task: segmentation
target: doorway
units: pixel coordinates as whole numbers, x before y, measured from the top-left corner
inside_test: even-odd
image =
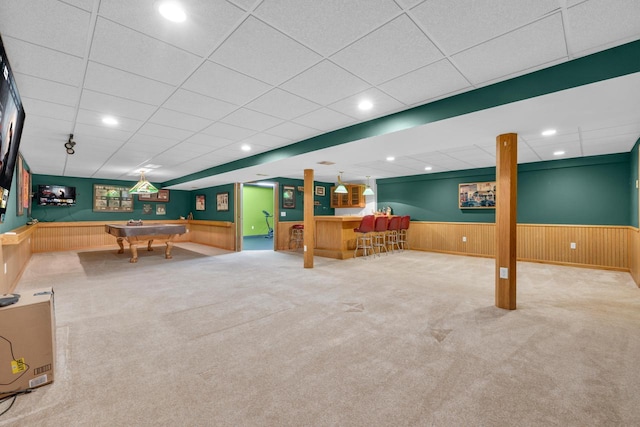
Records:
[[[264,182],[265,183],[245,184],[242,185],[242,250],[274,250],[274,190],[275,184]]]

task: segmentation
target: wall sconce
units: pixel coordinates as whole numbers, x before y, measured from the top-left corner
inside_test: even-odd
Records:
[[[67,154],[72,155],[75,153],[74,147],[76,144],[75,140],[74,142],[73,139],[73,134],[70,134],[68,141],[64,144]]]

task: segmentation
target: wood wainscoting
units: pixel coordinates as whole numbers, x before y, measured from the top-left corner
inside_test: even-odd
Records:
[[[10,293],[16,288],[17,284],[25,269],[31,257],[32,251],[32,243],[35,230],[35,226],[28,226],[26,225],[9,232],[13,234],[4,234],[0,235],[0,265],[2,269],[6,268],[6,272],[2,277],[4,278],[0,282],[0,294]],[[4,273],[3,269],[0,274]]]
[[[517,224],[517,260],[625,271],[631,271],[631,257],[637,265],[638,241],[638,233],[627,226],[554,225]],[[411,222],[408,236],[410,249],[467,255],[495,257],[495,224],[489,223]],[[577,248],[571,249],[571,243],[575,243]],[[638,283],[636,276],[640,276],[639,271],[633,279]],[[632,257],[632,249],[637,255]],[[640,270],[638,265],[635,270]]]
[[[632,227],[628,227],[628,251],[629,267],[630,273],[636,284],[640,287],[640,233],[638,228]]]
[[[191,236],[187,239],[190,241],[231,251],[236,251],[235,225],[233,222],[221,221],[189,220],[188,228],[190,232],[183,236]]]

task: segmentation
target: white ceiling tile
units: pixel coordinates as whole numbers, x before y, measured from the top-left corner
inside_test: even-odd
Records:
[[[151,123],[146,123],[139,129],[138,133],[142,135],[146,135],[169,139],[173,139],[178,141],[182,141],[188,138],[193,135],[193,132],[159,124]]]
[[[424,1],[425,0],[396,0],[398,4],[402,6],[403,8],[408,9],[413,7]]]
[[[323,131],[329,131],[344,127],[355,122],[355,119],[338,112],[326,108],[322,108],[295,119],[294,122],[305,126],[316,128]]]
[[[166,138],[166,135],[163,135],[163,137],[137,133],[128,140],[127,145],[137,145],[149,147],[153,147],[157,152],[161,152],[175,145],[180,142],[180,138]]]
[[[55,82],[40,78],[17,73],[14,73],[21,97],[25,103],[25,109],[27,106],[25,99],[29,98],[36,99],[62,105],[73,107],[77,106],[79,97],[79,90],[77,87]]]
[[[164,107],[168,109],[212,120],[217,120],[223,117],[238,108],[236,105],[183,89],[179,89],[164,103]]]
[[[430,0],[422,3],[410,11],[420,26],[424,27],[437,45],[442,48],[445,54],[453,54],[482,42],[486,41],[538,19],[559,8],[558,0],[540,0],[536,1],[524,0],[487,0],[470,2],[465,0]]]
[[[103,124],[102,120],[105,115],[102,113],[88,110],[80,109],[76,118],[77,122],[95,127],[97,127],[96,132],[103,130],[106,132],[117,131],[124,131],[129,136],[140,128],[143,123],[142,121],[127,118],[118,116],[114,116],[118,121],[118,125],[114,126]]]
[[[320,108],[320,105],[294,95],[280,89],[276,88],[256,99],[245,106],[247,108],[287,120],[297,117]]]
[[[99,152],[114,152],[127,144],[120,140],[111,139],[101,136],[94,136],[86,134],[74,134],[74,141],[76,141],[76,147],[78,151],[88,155]]]
[[[534,147],[532,147],[533,150],[543,161],[579,157],[583,156],[581,145],[579,141],[574,141],[572,142],[565,142],[557,144]],[[552,153],[564,150],[565,154],[557,156]]]
[[[248,144],[253,147],[253,146],[258,145],[266,147],[273,148],[281,146],[290,144],[292,141],[289,139],[264,133],[259,133],[248,138],[242,141],[243,144]]]
[[[372,88],[365,91],[342,100],[327,106],[331,109],[361,120],[369,119],[400,110],[406,106],[378,89]],[[364,111],[359,109],[358,106],[364,100],[370,101],[373,105],[372,109]]]
[[[74,139],[79,144],[81,143],[83,135],[87,135],[92,136],[121,141],[126,141],[132,136],[133,132],[109,127],[102,125],[94,125],[77,121],[73,131]],[[92,121],[89,117],[86,122],[90,122]],[[84,117],[80,117],[80,113],[78,117],[84,119]],[[86,113],[89,115],[92,113],[88,112]]]
[[[303,126],[293,122],[286,122],[271,128],[265,131],[266,133],[282,137],[288,139],[292,141],[301,141],[305,139],[309,138],[318,134],[318,130]]]
[[[100,113],[117,117],[124,117],[141,121],[145,121],[158,109],[155,106],[117,97],[96,92],[89,90],[84,90],[81,97],[80,108]]]
[[[256,133],[256,131],[220,122],[218,122],[213,124],[203,131],[204,134],[215,136],[227,139],[231,141],[239,141],[248,137]]]
[[[183,86],[186,89],[228,102],[238,105],[242,105],[264,93],[272,87],[265,83],[210,61],[205,61],[186,81]]]
[[[256,5],[262,2],[264,0],[228,0],[231,2],[245,10],[249,10],[250,9]]]
[[[324,106],[359,92],[371,86],[357,77],[328,61],[323,61],[301,74],[283,84],[282,88],[290,92],[310,100]]]
[[[564,39],[563,24],[559,13],[470,49],[453,56],[454,62],[465,76],[474,83],[478,83],[527,69],[548,62],[554,61],[567,55]]]
[[[3,37],[8,36],[24,40],[28,40],[32,43],[78,57],[83,57],[86,46],[85,36],[88,32],[91,14],[85,11],[59,1],[43,0],[30,0],[28,4],[19,0],[2,0],[0,4],[0,15],[8,16],[12,18],[3,21],[2,33]],[[39,25],[30,25],[35,21]]]
[[[616,0],[613,8],[610,0],[590,0],[568,9],[568,28],[572,53],[577,53],[595,48],[610,47],[614,44],[618,44],[640,38],[640,5],[637,0]]]
[[[194,132],[198,132],[212,124],[212,121],[207,119],[171,110],[164,108],[160,108],[149,120],[149,122]]]
[[[29,118],[35,115],[69,122],[73,121],[75,117],[75,108],[67,106],[44,101],[22,97],[22,101],[25,109],[29,114]]]
[[[469,83],[451,64],[448,60],[442,60],[399,77],[383,84],[378,87],[403,103],[410,105],[413,104],[422,103],[465,88],[469,88]]]
[[[157,9],[157,2],[147,1],[110,0],[100,2],[100,15],[108,19],[165,42],[201,56],[206,56],[240,20],[243,15],[243,11],[224,0],[210,0],[206,1],[190,0],[185,0],[181,2],[187,16],[186,22],[182,23],[171,22],[161,16]]]
[[[188,142],[192,144],[198,144],[210,147],[210,149],[215,149],[223,147],[231,144],[235,141],[228,140],[228,139],[210,135],[203,133],[198,133],[187,139],[185,142]]]
[[[613,136],[623,135],[627,136],[631,135],[631,139],[635,136],[640,137],[640,120],[639,122],[609,127],[591,128],[585,127],[582,131],[582,137],[584,140],[591,139],[598,139]]]
[[[320,60],[320,56],[255,18],[250,17],[211,55],[210,59],[238,71],[270,84],[278,84],[296,75]]]
[[[568,143],[572,143],[580,141],[580,136],[577,129],[573,132],[562,132],[552,136],[547,137],[539,135],[531,136],[527,138],[522,138],[526,143],[533,148]]]
[[[63,120],[50,118],[42,116],[32,116],[27,115],[23,132],[23,140],[26,134],[27,138],[31,131],[36,131],[47,132],[51,134],[56,134],[67,135],[73,130],[73,122],[69,121],[69,122]]]
[[[393,1],[385,0],[364,0],[352,1],[336,0],[282,0],[278,1],[265,1],[257,8],[255,15],[319,53],[328,56],[373,30],[395,16],[400,10]]]
[[[201,59],[192,54],[163,42],[104,19],[98,18],[95,29],[90,58],[93,61],[104,64],[108,64],[113,67],[169,84],[176,85],[181,83],[195,70]],[[115,50],[114,46],[119,46]]]
[[[236,126],[257,131],[262,131],[282,123],[281,119],[261,113],[243,108],[233,112],[221,120],[222,122]]]
[[[632,149],[634,144],[630,143],[627,138],[621,138],[617,139],[598,140],[593,140],[588,143],[583,144],[584,155],[591,156],[615,153],[624,153],[628,152]]]
[[[28,43],[9,37],[3,37],[3,40],[11,66],[13,72],[26,74],[31,76],[72,86],[78,87],[81,83],[84,70],[83,61],[81,58]],[[51,64],[57,65],[51,68]]]
[[[415,24],[405,15],[401,16],[332,56],[331,60],[368,82],[375,85],[382,83],[426,65],[442,58],[442,54]]]
[[[64,2],[79,8],[86,11],[91,11],[93,10],[93,6],[96,2],[93,0],[64,0]]]
[[[176,146],[175,145],[175,149],[191,153],[195,153],[199,155],[211,152],[216,148],[200,144],[196,144],[187,142],[183,142]]]
[[[175,89],[174,86],[134,74],[90,61],[89,60],[85,80],[85,88],[98,92],[136,101],[147,104],[159,106]]]
[[[532,149],[525,145],[520,144],[518,145],[517,160],[518,164],[525,163],[538,162],[542,160]]]

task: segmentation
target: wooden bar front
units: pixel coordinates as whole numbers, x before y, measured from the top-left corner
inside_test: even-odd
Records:
[[[315,237],[315,255],[325,257],[337,259],[346,259],[353,258],[353,254],[355,247],[355,242],[356,236],[354,231],[360,224],[362,216],[315,216],[315,223],[316,228]]]

